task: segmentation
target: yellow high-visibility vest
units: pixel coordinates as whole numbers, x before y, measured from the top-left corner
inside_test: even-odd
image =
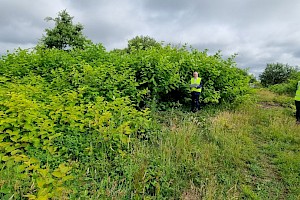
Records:
[[[299,80],[296,93],[295,98],[296,101],[300,101],[300,82]]]
[[[201,79],[199,76],[196,80],[193,78],[191,78],[191,85],[200,85],[201,81]],[[191,90],[193,92],[201,92],[202,90],[202,88],[197,89],[196,87],[192,87]]]

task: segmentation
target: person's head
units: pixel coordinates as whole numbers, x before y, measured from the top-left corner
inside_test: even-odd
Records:
[[[198,72],[193,72],[193,76],[194,78],[198,78]]]

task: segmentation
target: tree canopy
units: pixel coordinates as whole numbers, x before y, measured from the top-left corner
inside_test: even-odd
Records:
[[[145,50],[151,47],[161,47],[161,44],[155,40],[155,39],[148,36],[137,36],[132,39],[128,41],[128,45],[127,50],[129,52],[131,52],[133,48],[143,50]]]
[[[48,17],[44,20],[48,21],[52,21],[56,22],[54,28],[50,29],[50,28],[45,29],[46,35],[42,37],[41,41],[43,45],[47,48],[54,48],[66,50],[66,49],[75,48],[83,48],[85,43],[89,42],[89,40],[84,36],[83,31],[84,28],[82,24],[78,23],[79,24],[73,24],[73,18],[66,10],[62,10],[64,11],[59,12],[57,17],[56,18]]]
[[[283,83],[287,81],[296,71],[295,68],[287,64],[277,63],[270,63],[272,64],[267,64],[267,66],[263,73],[260,76],[260,78],[262,85],[267,86]]]

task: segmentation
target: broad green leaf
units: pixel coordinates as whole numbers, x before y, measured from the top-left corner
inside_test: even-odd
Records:
[[[1,142],[0,145],[0,147],[7,148],[5,147],[9,147],[14,144],[10,142]]]
[[[41,178],[37,178],[36,181],[39,188],[43,188],[46,183],[45,179]]]
[[[20,165],[16,167],[17,172],[21,173],[22,172],[28,167],[25,165]]]
[[[74,178],[74,176],[70,175],[66,176],[61,179],[64,181],[73,180]]]
[[[16,135],[12,137],[9,138],[14,142],[18,142],[18,140],[20,137],[20,135]]]
[[[31,165],[26,169],[29,170],[35,170],[39,169],[40,166],[38,165]],[[24,161],[24,163],[25,163],[25,162]]]
[[[49,198],[49,194],[50,196],[49,191],[50,193],[50,188],[40,188],[37,194],[37,200],[48,200]]]
[[[58,171],[55,171],[51,174],[55,177],[60,178],[65,176],[65,175]]]
[[[16,155],[13,157],[16,162],[25,161],[25,162],[29,160],[29,158],[27,156],[23,155]]]
[[[65,174],[71,170],[73,168],[71,167],[64,166],[66,165],[62,163],[62,164],[59,165],[59,169],[61,173]]]
[[[3,156],[2,159],[2,161],[7,161],[12,158],[8,156]]]
[[[49,136],[49,139],[50,141],[55,138],[61,136],[61,133],[56,133],[55,135]]]
[[[23,151],[20,150],[18,149],[11,151],[11,155],[14,155]]]
[[[39,171],[37,172],[41,174],[43,178],[45,178],[49,172],[49,169],[47,168],[45,169],[40,169],[36,170]]]
[[[4,138],[8,136],[8,134],[3,133],[1,134],[0,135],[0,142],[2,142]]]
[[[14,151],[16,148],[13,146],[7,146],[5,149],[6,152],[8,153]]]

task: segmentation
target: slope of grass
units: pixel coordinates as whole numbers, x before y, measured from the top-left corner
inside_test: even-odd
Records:
[[[138,174],[133,177],[136,182],[138,178],[139,195],[143,197],[147,194],[146,188],[152,185],[156,190],[156,198],[169,197],[187,199],[238,199],[242,198],[259,199],[300,199],[300,192],[299,188],[300,182],[300,127],[295,125],[293,99],[285,96],[279,96],[265,90],[256,90],[247,101],[234,110],[219,111],[208,108],[197,114],[186,113],[174,110],[157,114],[155,117],[163,127],[155,138],[148,142],[140,142],[133,152],[133,161],[138,168]]]
[[[67,183],[69,190],[60,199],[214,199],[300,199],[300,193],[300,126],[295,125],[293,99],[285,96],[280,96],[265,90],[256,90],[244,103],[233,109],[213,107],[207,107],[196,114],[177,109],[161,112],[152,113],[152,131],[133,141],[129,147],[129,153],[112,158],[100,157],[91,163],[76,161],[69,163],[72,168],[73,181]],[[7,166],[0,169],[0,199],[17,199],[24,198],[24,194],[34,190],[36,182],[24,177],[15,177]]]

